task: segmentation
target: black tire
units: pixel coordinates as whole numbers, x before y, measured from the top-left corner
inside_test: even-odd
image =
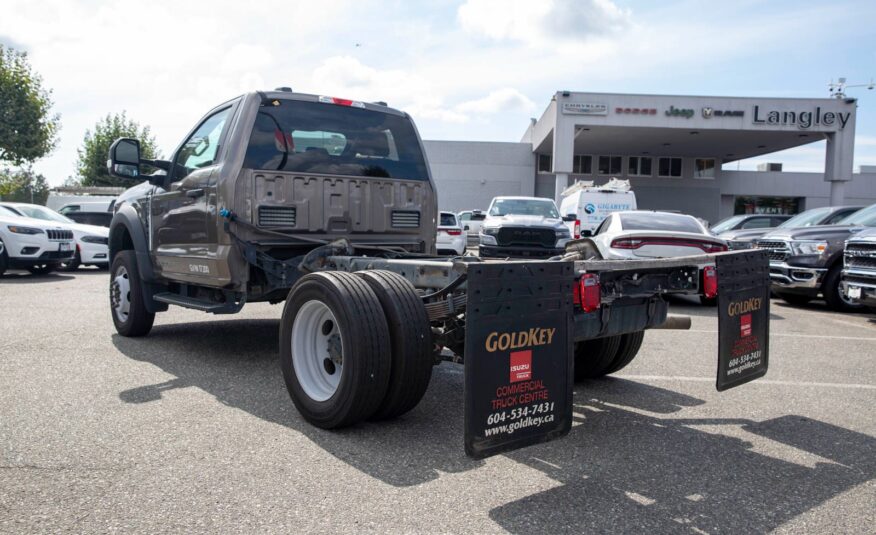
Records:
[[[72,271],[76,271],[81,265],[81,257],[78,250],[77,250],[74,257],[71,261],[60,264],[60,270],[69,272]]]
[[[389,385],[385,396],[380,406],[370,419],[377,420],[394,418],[411,410],[420,402],[428,387],[434,363],[432,352],[431,329],[427,312],[413,285],[405,278],[392,272],[380,270],[369,270],[355,273],[371,287],[380,302],[388,324],[391,346],[391,363]]]
[[[699,298],[701,305],[711,307],[717,306],[717,301],[718,303],[717,297],[708,298],[704,296],[699,296]]]
[[[112,264],[110,279],[110,313],[117,332],[121,335],[127,337],[140,337],[149,333],[154,322],[155,314],[148,311],[145,306],[145,300],[143,292],[143,284],[139,274],[135,251],[125,250],[116,254]],[[114,296],[114,292],[118,291],[115,280],[118,275],[128,280],[129,288],[128,294],[129,310],[126,318],[122,318],[116,310],[114,299],[122,296]],[[125,275],[121,275],[123,268]]]
[[[612,374],[619,371],[631,363],[639,351],[643,342],[644,336],[644,331],[633,332],[622,335],[617,353],[607,374]]]
[[[388,327],[380,302],[375,294],[364,280],[352,274],[340,272],[321,272],[304,275],[292,289],[284,307],[280,331],[280,362],[287,389],[297,409],[306,420],[317,427],[331,429],[353,425],[374,415],[384,399],[389,382],[391,345]],[[328,307],[335,319],[340,335],[343,363],[338,385],[332,395],[321,401],[309,397],[300,383],[293,364],[292,337],[294,324],[300,310],[311,301],[316,301]]]
[[[59,269],[60,264],[56,263],[45,263],[29,266],[27,269],[31,274],[36,275],[45,275],[53,272]]]
[[[842,265],[836,265],[830,268],[822,284],[821,291],[829,308],[838,312],[849,312],[862,310],[863,306],[858,304],[851,303],[844,298],[840,284],[841,280]]]
[[[617,354],[621,340],[621,336],[612,336],[579,342],[575,344],[575,355],[574,377],[576,382],[588,379],[602,377],[608,373]]]
[[[2,276],[8,268],[8,256],[5,248],[5,244],[0,240],[0,276]]]
[[[776,292],[777,296],[789,304],[796,306],[803,306],[811,302],[813,298],[809,296],[805,295],[789,293],[780,292]]]

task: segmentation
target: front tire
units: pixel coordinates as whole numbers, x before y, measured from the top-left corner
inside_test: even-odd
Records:
[[[118,333],[126,337],[136,337],[143,336],[149,333],[153,325],[155,314],[148,311],[145,306],[145,298],[143,292],[143,284],[139,274],[135,252],[131,250],[125,250],[118,253],[113,260],[110,279],[110,304],[112,320]]]
[[[45,275],[55,271],[60,268],[60,264],[54,263],[45,263],[29,266],[27,269],[31,274],[36,275]]]
[[[851,312],[861,310],[864,306],[854,303],[844,295],[840,284],[842,267],[841,265],[836,265],[830,269],[825,277],[822,287],[822,293],[829,308],[838,312]]]
[[[0,276],[2,276],[8,268],[8,257],[5,246],[4,242],[0,241]]]
[[[405,278],[390,271],[378,270],[370,270],[355,273],[369,285],[376,295],[382,307],[388,324],[391,346],[391,363],[389,385],[385,396],[380,406],[371,419],[380,420],[395,418],[413,409],[420,401],[428,388],[434,363],[432,353],[431,330],[427,312],[413,285]]]
[[[285,383],[296,408],[307,421],[318,427],[330,429],[352,425],[375,415],[386,395],[390,377],[391,343],[386,319],[379,300],[365,281],[352,274],[340,272],[318,272],[303,276],[291,290],[282,315],[280,333],[280,360]]]

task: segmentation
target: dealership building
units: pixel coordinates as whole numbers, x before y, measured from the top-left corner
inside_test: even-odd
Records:
[[[598,185],[613,177],[630,180],[641,209],[679,210],[713,222],[738,213],[794,213],[819,206],[876,203],[876,166],[865,166],[853,173],[856,103],[854,99],[793,99],[612,94],[561,91],[555,94],[540,119],[532,119],[519,142],[425,141],[426,150],[438,190],[441,210],[485,209],[495,195],[523,195],[556,198],[563,189],[578,180],[594,180]],[[825,141],[824,173],[784,172],[780,163],[761,165],[757,171],[729,170],[734,162],[820,141]]]

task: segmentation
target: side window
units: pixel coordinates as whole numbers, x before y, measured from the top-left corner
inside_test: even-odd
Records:
[[[770,218],[752,218],[744,223],[741,228],[745,229],[770,228]]]
[[[833,214],[825,220],[822,224],[831,225],[848,216],[854,211],[841,210]]]
[[[182,178],[197,169],[213,165],[219,146],[219,139],[231,108],[226,108],[207,118],[185,142],[174,160],[176,172],[175,180]]]
[[[462,212],[464,213],[460,214],[459,219],[464,222],[470,221],[471,217],[471,213],[467,212]]]
[[[598,227],[594,233],[594,235],[597,235],[601,234],[607,230],[611,223],[612,217],[614,217],[610,215],[603,220],[603,221]]]

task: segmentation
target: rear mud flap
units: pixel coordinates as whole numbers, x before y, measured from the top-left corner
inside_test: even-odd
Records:
[[[465,449],[468,456],[480,458],[561,437],[570,431],[572,420],[573,356],[572,323],[572,285],[574,281],[574,265],[570,262],[527,262],[519,263],[474,264],[468,270],[468,286],[465,351]]]
[[[768,252],[764,251],[747,251],[717,256],[719,345],[716,387],[719,392],[747,383],[765,375],[768,369],[770,284]]]

